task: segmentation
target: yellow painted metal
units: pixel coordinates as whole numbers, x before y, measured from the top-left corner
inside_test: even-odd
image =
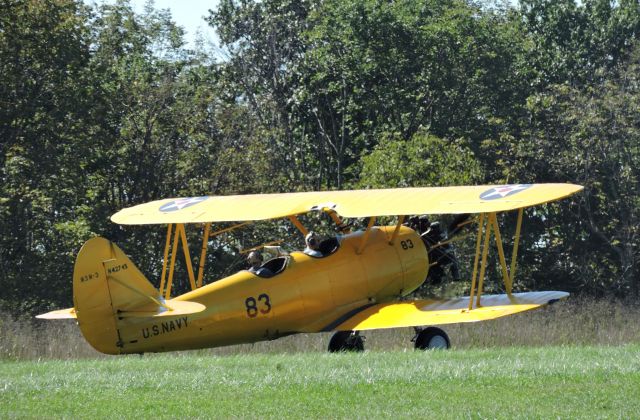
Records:
[[[483,306],[470,311],[465,309],[469,306],[470,297],[464,297],[445,300],[423,300],[385,303],[372,306],[358,313],[337,327],[336,330],[354,330],[358,331],[374,329],[404,327],[427,325],[443,325],[448,324],[484,321],[538,308],[568,296],[567,292],[546,291],[548,292],[539,292],[517,293],[510,295],[486,295],[482,297]]]
[[[160,293],[165,295],[166,300],[170,298],[177,253],[178,242],[182,242],[182,247],[190,283],[192,290],[202,285],[207,244],[210,237],[234,230],[238,228],[249,224],[249,222],[244,222],[210,233],[210,229],[211,223],[206,223],[203,235],[203,243],[200,257],[197,284],[196,282],[187,242],[185,228],[183,224],[179,224],[175,226],[175,233],[173,237],[173,247],[171,253],[171,259],[169,265],[169,279],[167,282],[167,288],[165,293],[164,288],[165,269],[168,256],[169,245],[171,241],[170,237],[171,233],[171,224],[168,226],[167,239],[165,246],[165,253],[163,265],[163,271],[160,288]]]
[[[119,247],[104,238],[97,237],[86,242],[78,254],[74,268],[73,291],[75,314],[82,333],[88,342],[99,351],[109,354],[125,353],[128,347],[134,347],[140,343],[141,324],[154,322],[155,317],[161,316],[165,319],[173,319],[205,311],[206,307],[200,303],[175,303],[171,301],[163,302],[160,294]]]
[[[36,318],[43,319],[50,319],[48,320],[57,319],[77,319],[75,308],[65,308],[67,309],[56,310],[43,314],[37,315]]]
[[[85,244],[78,255],[74,272],[74,306],[80,328],[91,345],[100,351],[112,354],[170,351],[220,346],[273,339],[289,332],[314,332],[336,330],[355,330],[482,321],[536,308],[567,296],[565,292],[540,292],[482,297],[483,307],[467,310],[471,297],[433,301],[395,301],[398,295],[407,295],[421,285],[428,271],[428,259],[425,246],[416,232],[402,225],[393,246],[388,245],[397,225],[380,227],[371,225],[366,247],[357,255],[364,235],[361,231],[345,235],[337,251],[324,258],[315,258],[300,252],[293,252],[284,259],[286,263],[282,272],[267,279],[244,270],[162,303],[159,293],[117,246],[102,238],[94,238]],[[489,219],[485,232],[485,244],[492,227]],[[175,247],[181,235],[175,234]],[[405,246],[410,240],[414,247]]]
[[[167,302],[169,309],[165,311],[138,311],[140,310],[122,311],[118,311],[118,319],[121,320],[127,318],[165,318],[193,314],[201,312],[205,310],[205,306],[197,302],[179,301],[173,299]]]
[[[192,265],[192,263],[189,251],[188,246],[184,224],[178,224],[177,229],[179,230],[182,244],[183,253],[185,258],[185,262],[192,291],[196,289],[195,277]]]
[[[325,209],[325,213],[326,211],[332,219],[336,225],[340,226],[342,223],[342,221],[335,211],[330,209]]]
[[[129,341],[134,340],[129,333],[122,331],[118,318],[120,312],[134,310],[148,312],[160,312],[166,310],[150,299],[161,300],[158,292],[124,253],[116,245],[105,239],[97,237],[90,240],[85,243],[78,254],[74,268],[73,287],[73,295],[78,324],[87,341],[95,348],[103,353],[116,354]]]
[[[179,234],[179,230],[176,225],[174,232],[173,238],[173,242],[171,254],[171,258],[169,268],[169,273],[167,283],[166,290],[164,291],[165,299],[170,299],[174,274],[176,258],[177,254],[178,242],[180,237]]]
[[[295,227],[301,232],[303,236],[305,236],[309,233],[308,231],[301,223],[297,218],[296,215],[292,215],[288,216],[288,218]]]
[[[499,227],[496,214],[492,213],[490,216],[493,227],[493,231],[496,243],[503,280],[507,294],[511,294],[511,284],[510,275],[508,270]]]
[[[368,225],[364,233],[360,244],[357,252],[356,252],[359,256],[363,251],[366,245],[368,239],[371,232],[371,229],[375,223],[376,219],[376,217],[370,217],[369,220]]]
[[[175,207],[170,211],[161,211],[176,202],[175,198],[160,200],[124,209],[113,215],[111,219],[118,224],[155,224],[221,222],[275,219],[307,213],[311,209],[328,202],[335,203],[331,206],[340,216],[349,218],[406,214],[439,214],[484,213],[507,211],[536,205],[561,199],[582,190],[582,186],[567,184],[532,184],[507,186],[509,193],[492,193],[505,186],[492,185],[427,188],[415,188],[339,191],[200,197],[194,198],[186,206],[183,198],[180,208]]]
[[[204,270],[206,259],[206,254],[208,246],[209,235],[210,231],[211,223],[206,223],[204,227],[202,247],[199,262],[197,282],[197,288],[202,287],[203,278]]]
[[[200,312],[207,308],[203,305],[193,302],[176,301],[172,300],[170,303],[170,309],[163,312],[153,311],[118,311],[118,319],[129,318],[147,318],[172,317]],[[36,318],[43,319],[77,319],[75,308],[68,308],[66,309],[58,310],[35,316]]]
[[[244,226],[250,224],[249,222],[245,222],[237,224],[226,228],[224,228],[214,232],[209,235],[211,237],[219,235],[223,233],[231,231]]]
[[[458,226],[455,227],[460,228],[463,226],[474,223],[474,221],[473,219],[469,219],[465,221],[458,224],[456,225]]]
[[[439,242],[431,247],[433,249],[447,245],[452,243],[459,242],[463,241],[466,237],[470,235],[470,233],[457,233],[455,236],[444,241]],[[475,221],[475,220],[471,222],[470,223],[476,222]],[[464,224],[468,224],[470,222],[468,222]]]
[[[491,227],[493,219],[489,213],[485,230],[484,238],[484,242],[479,277],[477,294],[476,299],[476,306],[479,307],[481,306],[481,296],[483,292],[483,286],[485,274],[487,258],[490,238]]]
[[[523,213],[524,209],[518,209],[518,215],[516,229],[512,254],[511,258],[510,277],[510,285],[507,292],[510,292],[512,287],[515,276],[517,264],[517,256],[519,247],[519,243],[521,232],[521,228],[523,217]]]
[[[477,280],[479,257],[480,259],[480,247],[484,230],[485,218],[485,214],[481,213],[478,217],[478,230],[476,242],[475,254],[473,266],[472,280],[470,294],[469,305],[468,310],[471,310],[473,306],[473,300],[476,288]]]
[[[155,297],[144,292],[131,285],[127,282],[122,280],[117,277],[112,276],[107,274],[107,278],[109,281],[113,281],[119,284],[123,287],[140,296],[144,299],[146,299],[150,301],[156,305],[170,311],[171,307],[168,306],[160,300]]]
[[[323,211],[324,211],[329,214],[329,215],[335,223],[338,230],[341,234],[346,234],[351,232],[351,230],[350,225],[344,223],[344,222],[337,213],[333,209],[329,208],[324,208]]]
[[[164,289],[165,283],[166,272],[168,260],[168,256],[169,250],[171,243],[171,236],[172,232],[173,224],[168,224],[164,252],[163,261],[163,265],[161,275],[160,285],[159,289],[161,295]]]
[[[396,226],[372,226],[366,246],[361,255],[355,254],[362,241],[362,232],[344,235],[337,251],[324,258],[315,258],[300,252],[293,252],[285,258],[286,265],[283,271],[267,280],[245,270],[164,302],[168,309],[160,305],[160,295],[119,248],[113,246],[115,257],[109,253],[109,241],[96,237],[83,246],[76,261],[77,274],[74,279],[74,303],[78,311],[78,320],[84,335],[92,346],[105,353],[132,353],[166,351],[227,345],[272,339],[290,331],[311,332],[333,329],[350,313],[371,302],[384,302],[410,293],[422,284],[427,273],[428,259],[426,249],[416,232],[401,225],[395,245],[389,247],[388,240]],[[401,241],[414,243],[413,248],[403,249]],[[84,273],[93,273],[88,281]]]
[[[398,220],[396,226],[394,230],[391,238],[389,242],[389,245],[393,246],[396,239],[401,226],[405,219],[405,215],[398,216]]]
[[[253,196],[249,199],[209,198],[195,203],[175,211],[159,212],[167,223],[194,221],[208,222],[219,221],[227,214],[235,214],[233,220],[257,220],[256,216],[283,211],[282,216],[298,221],[292,209],[314,202],[319,197],[331,197],[321,202],[334,202],[340,214],[360,211],[372,200],[406,199],[407,203],[378,204],[371,212],[367,230],[342,235],[339,248],[325,258],[317,258],[295,251],[286,256],[275,258],[281,269],[273,277],[263,278],[245,269],[170,300],[178,242],[182,241],[185,258],[190,263],[184,225],[175,226],[165,297],[144,276],[116,245],[103,238],[90,239],[81,249],[76,260],[73,283],[74,312],[83,335],[94,348],[108,354],[174,351],[253,342],[272,339],[293,332],[315,332],[347,329],[352,330],[481,321],[536,308],[567,296],[563,291],[481,296],[491,232],[497,230],[496,201],[520,205],[535,196],[548,201],[565,189],[547,186],[529,186],[518,193],[493,200],[479,200],[459,191],[435,189],[433,199],[445,208],[445,198],[438,198],[441,192],[450,191],[451,208],[459,210],[475,206],[488,212],[481,211],[472,284],[477,306],[473,308],[473,296],[447,300],[398,302],[396,297],[408,295],[420,286],[428,273],[429,262],[426,248],[419,235],[406,226],[374,226],[378,213],[393,209],[389,214],[423,214],[428,212],[399,210],[423,208],[424,198],[414,196],[428,189],[362,191],[357,194],[335,192],[266,196]],[[128,214],[136,220],[150,220],[139,209]],[[286,202],[264,211],[275,198],[283,196]],[[49,317],[69,317],[73,312],[65,310]],[[474,204],[466,207],[457,200],[470,197]],[[239,205],[234,213],[228,207],[232,204]],[[223,207],[217,210],[209,208],[217,203]],[[242,219],[243,215],[252,215],[250,219]],[[195,282],[191,272],[192,287]]]
[[[205,223],[204,232],[202,236],[202,248],[200,254],[200,259],[198,262],[198,277],[196,281],[192,263],[184,225],[180,224],[176,229],[177,234],[179,230],[180,239],[182,243],[182,248],[189,277],[189,282],[192,290],[198,287],[202,287],[202,283],[204,275],[204,268],[208,242],[210,237],[219,235],[223,233],[228,232],[249,224],[249,222],[239,223],[229,227],[211,233],[211,222]],[[172,252],[170,276],[173,280],[173,269],[175,266],[175,258],[176,246],[175,244]],[[167,290],[166,296],[167,300],[171,294],[171,281]],[[169,247],[165,247],[165,261],[167,260],[166,253]],[[164,290],[161,282],[160,293]],[[170,234],[170,229],[167,235],[167,243],[169,243],[168,235]],[[174,236],[174,245],[177,237]],[[164,279],[164,273],[162,278]]]
[[[284,240],[274,240],[251,248],[245,249],[239,251],[240,254],[246,254],[252,251],[256,250],[261,249],[268,246],[278,245],[284,242]]]

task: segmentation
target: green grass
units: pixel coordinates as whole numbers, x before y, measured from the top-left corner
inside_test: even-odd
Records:
[[[320,418],[333,417],[504,418],[638,418],[640,414],[640,345],[632,344],[616,347],[594,346],[569,346],[528,348],[466,349],[425,353],[412,351],[368,352],[361,354],[330,354],[315,352],[292,354],[246,354],[219,356],[188,353],[75,360],[11,361],[0,362],[0,418],[27,417],[113,418],[268,417]]]
[[[85,342],[74,322],[51,322],[15,317],[0,313],[0,418],[189,418],[194,417],[239,418],[335,418],[406,417],[424,418],[640,418],[640,307],[635,303],[570,300],[545,309],[481,323],[445,326],[454,347],[450,352],[413,352],[410,328],[366,332],[365,354],[325,354],[329,334],[303,334],[268,342],[188,352],[157,355],[111,357],[99,354]]]

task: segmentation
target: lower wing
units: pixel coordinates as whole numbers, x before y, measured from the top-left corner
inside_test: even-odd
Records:
[[[362,309],[345,320],[339,320],[324,330],[352,330],[359,331],[363,330],[447,324],[484,321],[538,308],[555,302],[568,296],[567,292],[553,291],[533,292],[496,295],[481,295],[481,306],[469,310],[469,296],[446,300],[422,300],[376,304]]]

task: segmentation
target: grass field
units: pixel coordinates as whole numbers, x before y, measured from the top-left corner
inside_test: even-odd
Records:
[[[417,352],[412,349],[410,328],[367,332],[365,354],[326,354],[329,334],[305,334],[262,343],[171,354],[117,357],[101,355],[87,345],[73,322],[49,322],[15,318],[0,313],[0,418],[169,418],[214,417],[375,418],[380,417],[465,418],[640,418],[640,307],[636,304],[572,300],[545,309],[478,324],[446,326],[454,348],[441,352]]]
[[[340,354],[312,353],[217,356],[189,353],[168,355],[132,356],[95,360],[0,361],[0,418],[28,417],[111,418],[237,417],[314,418],[336,417],[503,418],[638,418],[640,414],[640,345],[627,345],[616,347],[569,346],[565,347],[477,349],[423,352],[405,351]]]

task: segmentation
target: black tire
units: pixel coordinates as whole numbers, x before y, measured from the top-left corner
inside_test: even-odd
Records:
[[[450,349],[450,341],[448,336],[442,329],[435,327],[427,327],[417,333],[415,340],[415,349],[421,350],[446,349]]]
[[[331,338],[328,347],[328,352],[345,352],[347,351],[360,352],[364,351],[364,341],[362,336],[360,336],[358,332],[348,331],[337,331]]]
[[[351,335],[348,341],[349,351],[359,352],[363,352],[364,350],[364,337],[359,335],[357,332],[355,334]]]

